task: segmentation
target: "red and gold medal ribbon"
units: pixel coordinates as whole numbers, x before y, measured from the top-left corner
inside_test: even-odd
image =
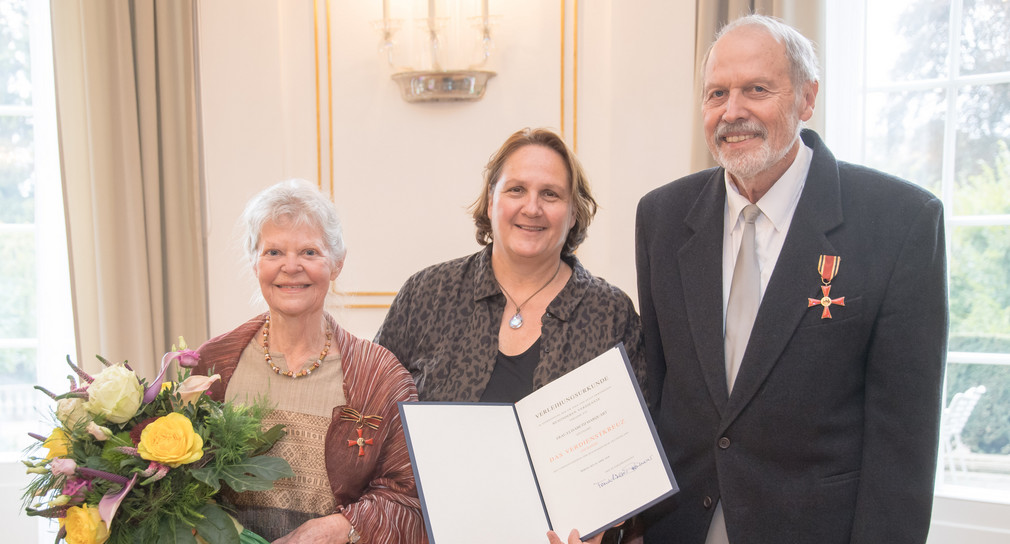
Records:
[[[840,256],[820,255],[818,263],[818,273],[820,274],[823,284],[828,285],[838,273],[841,258]]]
[[[368,427],[374,430],[378,430],[379,424],[383,418],[377,415],[364,415],[352,408],[348,407],[344,407],[341,411],[339,420],[357,423],[356,433],[358,437],[346,440],[348,447],[358,446],[358,456],[365,456],[365,445],[373,445],[374,439],[370,438],[366,439],[363,436],[363,427]]]
[[[364,415],[354,409],[349,407],[346,407],[341,410],[340,419],[344,421],[356,422],[359,427],[366,426],[374,430],[378,430],[379,424],[383,418],[377,415]]]

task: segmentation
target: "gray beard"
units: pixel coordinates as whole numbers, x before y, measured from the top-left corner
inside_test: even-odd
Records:
[[[792,147],[795,139],[791,141],[781,149],[772,149],[767,132],[762,125],[741,122],[742,126],[753,129],[757,129],[763,139],[761,147],[753,153],[736,154],[731,156],[725,153],[720,141],[721,135],[732,128],[733,124],[728,125],[716,131],[715,150],[714,157],[717,163],[721,166],[736,179],[752,179],[782,160]],[[796,116],[791,119],[795,125],[795,132],[798,139],[803,124]]]
[[[737,179],[752,179],[765,170],[769,168],[784,157],[788,151],[789,147],[779,150],[772,150],[766,139],[757,152],[738,154],[731,156],[723,152],[722,147],[718,148],[717,162],[728,172]]]

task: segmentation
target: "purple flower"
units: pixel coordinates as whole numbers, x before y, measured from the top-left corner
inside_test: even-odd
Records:
[[[174,352],[169,352],[164,355],[162,361],[162,367],[158,376],[145,388],[142,401],[145,404],[152,402],[158,395],[161,391],[161,386],[164,381],[164,377],[174,354]]]
[[[181,349],[175,353],[175,358],[178,362],[180,366],[187,368],[193,368],[199,363],[200,355],[197,351],[189,349]]]
[[[67,479],[61,494],[71,496],[75,496],[85,488],[91,491],[92,487],[92,483],[90,480],[73,477]]]
[[[106,525],[106,529],[111,529],[111,524],[115,514],[121,503],[137,482],[138,475],[134,474],[129,480],[125,480],[120,484],[123,486],[120,491],[107,493],[100,501],[98,509],[102,519]]]

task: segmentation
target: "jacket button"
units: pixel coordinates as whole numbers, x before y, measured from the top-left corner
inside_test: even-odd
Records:
[[[705,496],[703,500],[703,505],[705,509],[708,509],[712,507],[713,503],[713,499],[709,496]]]
[[[730,439],[727,437],[721,437],[718,441],[718,446],[719,448],[724,450],[729,448],[731,443]]]

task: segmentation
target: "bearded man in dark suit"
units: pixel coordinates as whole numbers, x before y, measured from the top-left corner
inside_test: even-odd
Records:
[[[702,103],[706,140],[720,167],[696,173],[651,191],[639,203],[636,233],[638,284],[648,366],[647,387],[657,426],[682,491],[650,513],[645,544],[668,542],[754,544],[923,543],[930,523],[947,333],[944,227],[941,202],[931,193],[888,174],[836,160],[815,132],[801,128],[812,114],[818,89],[816,56],[809,40],[777,19],[754,15],[733,22],[720,33],[706,57]]]

